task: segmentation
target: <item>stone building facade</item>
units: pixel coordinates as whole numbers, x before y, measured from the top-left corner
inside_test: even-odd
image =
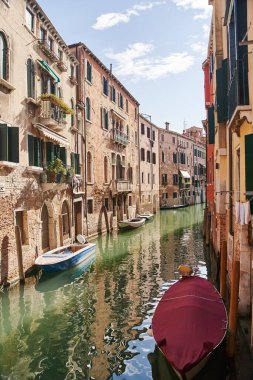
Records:
[[[147,212],[156,213],[159,209],[159,132],[159,128],[155,125],[149,120],[148,121],[148,116],[140,115],[139,122],[139,129],[140,151],[140,186],[141,212]]]
[[[169,123],[166,122],[165,129],[159,129],[160,180],[160,202],[161,208],[176,205],[203,203],[205,199],[205,144],[200,140],[195,139],[187,134],[180,134],[169,129]]]
[[[1,205],[0,222],[0,242],[1,246],[0,283],[5,284],[18,277],[22,278],[25,271],[33,265],[36,256],[47,250],[64,244],[72,240],[74,233],[72,213],[72,189],[63,173],[73,163],[73,169],[78,175],[79,169],[76,164],[79,160],[76,148],[76,138],[71,129],[71,120],[74,116],[71,103],[75,102],[76,90],[72,75],[78,62],[36,1],[18,0],[14,2],[0,2],[0,44],[2,48],[0,54],[0,201]],[[58,168],[58,180],[63,183],[57,183],[54,177],[57,164]]]
[[[79,62],[78,71],[78,81],[77,103],[82,111],[85,151],[83,164],[86,169],[85,186],[85,205],[86,225],[85,230],[88,235],[100,233],[117,227],[117,222],[124,218],[134,216],[139,206],[139,150],[138,127],[139,104],[134,98],[112,73],[83,43],[70,45],[71,52],[77,56]]]

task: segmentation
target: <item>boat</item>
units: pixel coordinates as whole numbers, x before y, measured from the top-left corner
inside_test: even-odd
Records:
[[[178,205],[164,205],[160,206],[160,209],[163,210],[173,210],[178,209],[185,208],[189,206],[189,204],[182,204]]]
[[[139,218],[144,218],[146,220],[151,220],[154,216],[153,214],[146,212],[148,213],[139,214],[135,215]]]
[[[68,269],[74,266],[91,257],[94,253],[96,248],[96,244],[92,243],[86,243],[84,244],[72,244],[56,248],[45,253],[38,257],[35,261],[35,265],[40,269],[47,271],[59,271]]]
[[[158,304],[152,320],[152,333],[157,345],[173,369],[179,380],[190,380],[200,372],[206,365],[209,359],[222,343],[225,337],[227,330],[227,315],[225,306],[220,295],[214,286],[206,279],[196,276],[189,275],[183,277],[175,283],[167,290]]]
[[[128,219],[118,222],[118,225],[120,229],[134,229],[143,226],[146,220],[147,219],[141,218],[139,218],[135,217],[137,218]]]

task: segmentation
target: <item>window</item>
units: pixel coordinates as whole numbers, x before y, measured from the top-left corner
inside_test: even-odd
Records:
[[[162,195],[163,199],[168,199],[168,193],[163,193]]]
[[[48,43],[50,50],[53,50],[53,38],[49,36],[48,39]]]
[[[168,181],[167,183],[167,174],[162,174],[162,185],[167,185]]]
[[[161,134],[161,139],[162,143],[164,140],[164,136],[165,135]]]
[[[3,33],[1,31],[0,34],[0,78],[6,80],[8,79],[8,74],[7,70],[8,64],[8,57],[7,53],[8,51],[7,46],[7,42],[5,37]]]
[[[150,138],[150,129],[151,128],[147,127],[147,137]]]
[[[108,112],[105,108],[101,108],[101,127],[104,129],[108,130],[109,125],[108,120]]]
[[[151,159],[150,151],[147,151],[147,162],[150,163],[150,157]]]
[[[63,239],[66,239],[70,237],[70,232],[69,215],[69,211],[66,199],[63,203],[62,208],[61,219],[62,217],[62,225]]]
[[[129,206],[132,206],[132,196],[129,196],[128,201]]]
[[[178,183],[178,175],[177,174],[173,174],[173,185],[177,185]]]
[[[90,100],[87,96],[86,101],[86,120],[91,121],[91,109],[90,104]]]
[[[144,172],[141,173],[142,181],[142,185],[144,182]]]
[[[177,192],[173,192],[173,197],[174,199],[177,198]]]
[[[42,250],[50,249],[49,248],[49,219],[48,210],[46,204],[44,204],[42,208],[41,217],[41,232]]]
[[[177,153],[173,153],[173,163],[177,163]]]
[[[106,157],[104,157],[104,182],[107,183],[108,183],[108,158]]]
[[[88,152],[87,155],[87,182],[91,183],[92,181],[92,167],[93,165],[92,160],[92,156],[90,152]]]
[[[129,112],[128,101],[126,98],[126,112],[128,113]]]
[[[138,146],[138,136],[136,130],[135,133],[135,145]]]
[[[148,173],[148,184],[150,184],[150,173]]]
[[[81,173],[80,160],[80,155],[77,153],[71,152],[70,156],[71,160],[71,166],[73,169],[75,174],[79,174]]]
[[[16,163],[20,162],[19,161],[19,128],[17,127],[8,127],[7,124],[0,124],[0,161],[6,161]]]
[[[75,116],[73,112],[71,115],[71,127],[73,127],[75,123]],[[74,99],[71,99],[71,109],[74,110]]]
[[[104,205],[107,211],[109,211],[109,198],[104,198]]]
[[[35,75],[34,64],[33,60],[29,58],[27,61],[27,96],[33,98],[35,97]]]
[[[34,32],[34,15],[31,11],[30,9],[26,8],[26,24],[30,31]]]
[[[152,160],[153,164],[156,164],[156,153],[152,153]]]
[[[28,230],[27,215],[27,211],[16,211],[16,226],[18,226],[20,230],[21,236],[21,244],[24,245],[28,245]]]
[[[155,174],[153,174],[153,184],[155,184]]]
[[[108,96],[108,80],[104,77],[103,76],[102,83],[102,91],[104,95]]]
[[[92,66],[88,60],[86,62],[86,78],[91,84],[92,82]]]
[[[155,131],[152,131],[152,138],[154,142],[155,140]]]
[[[115,104],[116,100],[116,91],[114,86],[111,86],[110,89],[110,96],[111,102],[112,100]]]
[[[162,162],[165,162],[165,155],[163,150],[162,153]]]
[[[123,97],[121,93],[119,93],[119,102],[118,103],[120,104],[118,104],[120,108],[124,109],[123,108],[124,106]]]
[[[145,161],[145,152],[144,148],[141,148],[141,160],[144,161]]]
[[[46,30],[44,28],[40,28],[40,40],[41,42],[45,42],[46,38]]]
[[[42,166],[42,159],[41,155],[42,151],[42,141],[37,137],[30,135],[28,135],[28,158],[29,166],[33,166],[40,167]]]
[[[58,49],[58,57],[60,62],[63,62],[63,51],[60,49]]]
[[[88,199],[87,202],[87,210],[88,214],[92,214],[93,212],[93,199]]]
[[[142,122],[141,125],[141,134],[143,134],[144,136],[145,132],[145,126]]]
[[[72,65],[70,65],[70,77],[73,77],[71,78],[75,77],[75,75],[74,66]]]

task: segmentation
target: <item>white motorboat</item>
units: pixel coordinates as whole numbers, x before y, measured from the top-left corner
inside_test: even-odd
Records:
[[[137,228],[143,226],[146,220],[145,218],[140,218],[135,217],[137,218],[127,219],[119,222],[118,225],[120,229],[132,229]]]

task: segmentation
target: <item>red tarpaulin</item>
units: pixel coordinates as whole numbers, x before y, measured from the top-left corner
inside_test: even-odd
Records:
[[[185,373],[196,365],[222,341],[225,335],[227,326],[227,314],[224,304],[220,295],[213,285],[205,279],[195,276],[190,277],[184,277],[167,290],[158,304],[153,317],[152,326],[154,338],[157,344],[167,359],[181,374]]]

